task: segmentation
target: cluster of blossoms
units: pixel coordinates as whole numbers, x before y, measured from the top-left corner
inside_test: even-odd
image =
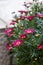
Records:
[[[26,29],[24,32],[24,34],[20,34],[19,37],[21,39],[18,39],[13,42],[13,46],[12,47],[12,43],[11,45],[9,41],[7,44],[7,47],[9,50],[13,48],[14,45],[15,46],[17,47],[22,45],[23,41],[22,39],[23,39],[27,38],[27,34],[32,34],[36,31],[33,29]],[[7,30],[5,30],[6,35],[7,33],[9,37],[10,35],[10,37],[14,35],[15,34],[10,34],[9,36],[9,32],[13,31],[12,30],[11,28]],[[9,43],[10,45],[8,45]]]
[[[26,36],[29,34],[33,34],[35,31],[35,29],[31,28],[27,28],[29,29],[25,29],[23,34],[20,34],[19,37],[20,39],[15,40],[13,43],[14,44],[7,45],[11,42],[8,42],[6,46],[7,46],[8,50],[10,50],[14,47],[16,47],[21,46],[24,41],[22,40],[28,37]],[[15,20],[11,20],[13,21],[9,24],[12,25],[16,25],[14,24],[18,23],[19,20],[23,20],[26,19],[30,21],[32,21],[35,17],[42,18],[43,20],[43,14],[39,13],[37,13],[34,15],[30,15],[26,16],[28,13],[28,11],[27,11],[26,11],[21,10],[17,12],[20,12],[22,15],[24,12],[25,16],[21,15],[20,17]],[[5,34],[6,34],[10,37],[12,37],[14,34],[14,28],[10,28],[6,30],[5,29]],[[37,49],[39,50],[43,48],[43,43],[39,44],[41,45],[38,45]],[[33,4],[31,3],[29,3],[29,4]],[[25,5],[26,7],[26,4]],[[27,4],[28,4],[28,3],[27,3]]]
[[[6,34],[10,37],[14,35],[13,29],[14,30],[13,28],[10,28],[5,30],[5,34]]]

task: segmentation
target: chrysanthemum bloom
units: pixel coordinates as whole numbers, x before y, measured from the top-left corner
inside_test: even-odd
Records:
[[[27,34],[31,34],[35,32],[35,30],[33,29],[27,29],[23,32]]]
[[[31,21],[32,20],[33,20],[35,16],[26,16],[27,19]]]
[[[25,16],[20,16],[20,20],[24,20],[25,18]]]
[[[14,25],[15,23],[16,22],[11,22],[10,25]]]
[[[35,15],[40,18],[43,18],[43,14],[37,13]]]
[[[14,25],[15,23],[16,22],[11,22],[10,25]]]
[[[43,18],[43,14],[39,14],[39,18]]]
[[[18,22],[16,20],[12,20],[13,21],[9,24],[11,25],[13,25]]]
[[[13,36],[14,34],[14,32],[11,32],[7,34],[9,37]]]
[[[27,14],[29,12],[27,11],[19,10],[21,11],[17,11],[20,12],[22,15],[23,13]]]
[[[13,31],[14,28],[10,28],[5,30],[5,34],[7,34]]]
[[[43,43],[41,44],[36,48],[39,50],[43,49]]]
[[[15,45],[13,46],[17,46],[15,47],[20,46],[21,46],[23,42],[23,40],[19,39],[17,40],[15,40],[13,44]]]
[[[11,50],[13,48],[13,44],[9,41],[6,45],[6,49],[9,50]]]
[[[19,37],[23,39],[28,37],[27,36],[26,34],[20,34],[20,36]]]

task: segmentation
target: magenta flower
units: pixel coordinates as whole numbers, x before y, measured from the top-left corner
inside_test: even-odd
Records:
[[[20,12],[22,15],[23,13],[27,14],[29,12],[27,11],[19,10],[21,11],[17,11]]]
[[[5,29],[5,34],[6,34],[10,37],[14,35],[14,31],[13,33],[14,28],[10,28],[6,30]]]
[[[23,41],[24,40],[19,39],[17,40],[15,40],[13,44],[15,44],[13,45],[17,47],[22,45]]]
[[[5,30],[5,34],[7,34],[13,31],[14,28],[10,28]]]
[[[20,16],[20,20],[24,20],[25,18],[25,16]]]
[[[37,13],[34,15],[40,18],[43,18],[43,14]]]
[[[39,50],[43,49],[43,43],[41,44],[36,48]]]
[[[12,20],[12,23],[11,21],[10,25],[14,25],[17,21],[16,20]]]
[[[13,44],[10,42],[9,41],[6,45],[6,49],[9,50],[11,50],[13,48]]]
[[[31,34],[35,32],[35,30],[33,29],[27,29],[23,32],[27,34]]]
[[[14,32],[11,32],[7,34],[9,37],[13,36],[14,34]]]
[[[19,37],[23,39],[27,37],[27,35],[25,34],[20,34],[20,36]]]
[[[43,18],[43,14],[39,14],[39,18]]]
[[[26,16],[27,19],[31,21],[32,20],[33,20],[35,16]]]

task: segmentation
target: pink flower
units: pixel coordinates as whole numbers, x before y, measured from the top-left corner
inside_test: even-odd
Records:
[[[23,39],[27,37],[27,35],[25,34],[21,34],[19,37]]]
[[[14,25],[17,21],[16,20],[12,20],[12,23],[11,21],[10,25]]]
[[[14,28],[10,28],[6,30],[5,29],[5,34],[6,34],[10,37],[14,35],[14,31],[13,33]]]
[[[24,20],[26,18],[24,16],[20,16],[20,20]]]
[[[23,32],[27,34],[31,34],[35,32],[35,30],[33,29],[27,29]]]
[[[36,48],[39,50],[43,49],[43,43],[41,44]]]
[[[29,12],[27,11],[19,10],[21,11],[17,11],[20,12],[22,15],[23,13],[27,14]]]
[[[33,20],[35,16],[26,16],[27,19],[31,21],[32,20]]]
[[[13,45],[17,47],[21,45],[22,45],[23,41],[24,40],[19,39],[17,40],[15,40],[13,44],[15,44]]]
[[[39,14],[39,18],[43,18],[43,14]]]
[[[40,18],[43,18],[43,14],[37,13],[35,15]]]
[[[5,34],[7,34],[13,31],[14,28],[10,28],[5,30]]]
[[[13,44],[9,41],[6,45],[6,49],[9,50],[11,50],[13,48]]]
[[[13,36],[14,34],[14,32],[11,32],[7,34],[9,37]]]

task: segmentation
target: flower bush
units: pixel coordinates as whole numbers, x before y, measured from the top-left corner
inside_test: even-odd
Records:
[[[5,30],[5,34],[9,37],[8,38],[9,41],[6,45],[7,50],[11,51],[11,49],[13,54],[14,52],[14,60],[13,60],[16,65],[43,65],[43,2],[40,2],[36,0],[33,0],[33,2],[29,2],[29,3],[24,2],[24,5],[27,10],[23,11],[25,10],[21,10],[17,11],[21,14],[19,16],[15,15],[14,17],[14,21],[13,19],[11,23],[9,24],[14,26],[12,27],[14,28],[9,28]]]

